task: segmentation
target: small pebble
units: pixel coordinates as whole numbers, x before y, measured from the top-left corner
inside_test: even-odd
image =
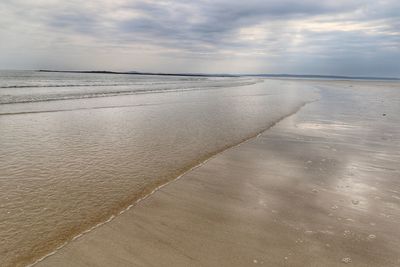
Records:
[[[375,239],[376,237],[376,235],[372,234],[371,234],[367,237],[370,239]]]
[[[359,204],[359,200],[352,200],[353,205],[358,205]]]
[[[347,257],[345,258],[343,258],[342,261],[343,263],[347,264],[352,262],[351,258]]]

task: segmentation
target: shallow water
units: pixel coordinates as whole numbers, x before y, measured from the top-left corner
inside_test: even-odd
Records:
[[[1,72],[0,77],[0,123],[0,266],[18,266],[30,263],[53,250],[77,235],[116,214],[160,185],[175,178],[180,174],[214,154],[257,134],[297,110],[307,102],[317,99],[316,89],[310,84],[302,85],[292,81],[278,81],[247,78],[202,78],[114,75],[72,74],[20,72]]]
[[[368,81],[309,81],[296,81],[296,83],[319,87],[319,100],[307,105],[294,115],[286,118],[254,139],[218,155],[201,167],[186,174],[180,180],[169,185],[121,216],[63,248],[37,265],[42,267],[65,266],[160,266],[216,266],[250,266],[256,264],[271,266],[339,266],[347,263],[353,266],[399,266],[400,236],[400,168],[400,83]]]
[[[196,90],[204,88],[214,88],[239,86],[253,84],[257,80],[250,78],[222,78],[190,77],[131,75],[103,74],[63,73],[36,72],[34,71],[2,71],[0,74],[0,91],[1,93],[0,104],[23,103],[58,100],[100,97],[129,94],[138,94],[152,92],[185,91]]]

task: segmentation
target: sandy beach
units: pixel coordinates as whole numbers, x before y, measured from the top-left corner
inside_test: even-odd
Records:
[[[71,242],[34,266],[243,266],[385,266],[400,266],[400,186],[398,182],[400,175],[400,127],[398,115],[400,111],[398,83],[331,81],[311,82],[320,89],[320,99],[303,107],[299,112],[281,121],[257,137],[217,155],[204,164],[164,187],[114,219]]]
[[[24,266],[36,261],[74,238],[117,215],[138,200],[200,163],[226,149],[255,136],[318,97],[317,88],[288,81],[271,80],[267,81],[251,78],[199,78],[119,75],[13,72],[0,74],[0,83],[6,84],[1,89],[0,98],[9,101],[0,108],[0,134],[0,212],[2,220],[0,227],[0,266]]]
[[[113,0],[63,1],[59,0],[23,1],[2,0],[0,7],[0,267],[172,267],[313,266],[400,267],[400,11],[400,0],[324,1],[273,0],[233,1]]]

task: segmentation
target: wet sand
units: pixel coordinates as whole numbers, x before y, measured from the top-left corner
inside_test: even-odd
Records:
[[[357,82],[337,83],[321,82],[321,99],[306,106],[294,115],[285,119],[258,137],[224,152],[158,191],[112,221],[75,240],[34,266],[285,266],[400,266],[400,147],[399,100],[398,85],[382,86]]]

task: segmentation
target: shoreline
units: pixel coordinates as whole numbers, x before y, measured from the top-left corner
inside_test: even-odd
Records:
[[[257,138],[283,120],[295,114],[301,110],[304,106],[319,100],[314,100],[305,102],[294,110],[294,111],[280,118],[276,121],[265,128],[261,131],[254,135],[228,147],[216,152],[204,160],[200,160],[200,163],[196,164],[185,171],[178,176],[167,182],[158,186],[149,193],[135,201],[127,207],[121,210],[118,214],[112,215],[106,220],[97,224],[89,229],[86,230],[73,237],[68,241],[56,248],[51,252],[30,264],[26,265],[26,267],[30,267],[35,266],[47,258],[52,256],[65,247],[76,240],[82,238],[86,235],[100,227],[110,223],[119,216],[130,210],[143,201],[150,197],[164,187],[168,186],[176,182],[182,178],[189,173],[201,167],[214,158],[223,153],[230,150],[240,146],[252,140]]]
[[[396,252],[400,249],[397,218],[400,205],[396,198],[391,199],[389,194],[398,195],[399,191],[387,192],[395,186],[396,162],[397,153],[398,141],[372,143],[377,136],[364,133],[374,132],[381,122],[381,117],[374,118],[378,125],[370,124],[370,117],[357,114],[356,109],[342,104],[341,108],[348,112],[345,117],[330,118],[331,112],[325,105],[335,107],[338,103],[328,95],[323,97],[323,102],[315,102],[258,135],[211,157],[204,164],[184,173],[185,179],[176,179],[136,204],[134,208],[116,217],[110,222],[69,243],[54,254],[39,262],[34,266],[94,266],[118,266],[133,265],[142,266],[168,263],[176,266],[199,265],[240,266],[254,264],[281,266],[291,265],[298,266],[317,264],[328,266],[335,266],[350,262],[355,266],[396,266],[400,261]],[[354,136],[361,136],[371,143],[352,140]],[[353,116],[362,116],[358,120],[353,122]],[[387,126],[386,131],[396,131]]]
[[[306,102],[317,98],[316,90],[305,86],[294,88],[294,83],[268,82],[242,87],[227,87],[221,90],[201,90],[185,93],[152,94],[103,98],[81,101],[10,106],[7,111],[27,111],[71,108],[71,112],[53,112],[15,116],[0,116],[2,123],[15,127],[2,128],[3,154],[11,154],[0,166],[3,177],[16,177],[1,188],[17,197],[8,198],[3,194],[5,215],[3,227],[10,230],[0,231],[3,241],[0,247],[4,254],[0,261],[5,266],[23,266],[63,245],[72,238],[115,215],[157,187],[174,178],[218,152],[258,134],[280,119],[293,112]],[[18,203],[19,191],[27,193]],[[119,105],[115,108],[82,109]],[[39,178],[31,180],[32,175]]]

